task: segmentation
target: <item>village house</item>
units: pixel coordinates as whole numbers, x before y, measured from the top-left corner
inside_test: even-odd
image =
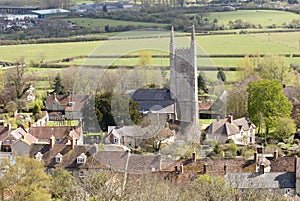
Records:
[[[85,104],[89,99],[89,95],[74,95],[70,93],[69,91],[67,95],[56,95],[56,93],[50,94],[48,91],[45,104],[46,105],[46,109],[49,114],[49,119],[50,121],[71,120],[78,120],[82,119],[82,114],[81,110]]]
[[[11,130],[10,125],[9,123],[2,131],[4,132],[0,135],[1,147],[1,151],[10,152],[11,150],[11,146],[18,141],[23,138],[27,134],[26,130],[23,129],[25,128],[20,127],[14,130]]]
[[[133,174],[142,174],[160,171],[161,169],[161,159],[160,155],[150,155],[148,156],[132,154],[128,151],[98,151],[98,145],[76,145],[75,139],[71,140],[71,144],[55,144],[55,139],[51,139],[49,144],[32,144],[29,152],[29,156],[38,160],[43,160],[48,173],[52,171],[50,170],[54,168],[62,167],[72,172],[74,176],[80,176],[84,171],[95,170],[110,170],[116,172],[125,172]]]
[[[265,154],[262,147],[258,147],[256,152],[254,154],[252,159],[213,159],[207,158],[201,159],[197,159],[195,151],[190,159],[175,161],[167,167],[162,169],[161,173],[170,179],[180,183],[190,182],[198,176],[207,174],[207,175],[223,177],[228,185],[242,192],[245,190],[254,190],[262,193],[266,191],[277,193],[284,196],[294,196],[300,193],[299,178],[300,180],[300,159],[297,157],[289,157],[279,156],[277,150],[272,154]]]
[[[104,143],[106,144],[123,145],[131,148],[136,148],[141,146],[150,141],[153,142],[164,144],[169,144],[174,142],[175,140],[175,131],[170,130],[170,129],[167,122],[165,126],[157,128],[149,127],[151,128],[145,127],[145,128],[138,126],[113,126],[108,128],[108,133],[104,139]]]
[[[52,137],[53,139],[54,137],[56,145],[57,144],[70,144],[70,142],[73,138],[76,140],[76,144],[78,145],[82,145],[83,143],[83,134],[82,127],[80,126],[43,126],[33,127],[33,126],[28,128],[28,132],[32,135],[38,139],[38,142],[42,142],[49,143]]]
[[[251,121],[248,117],[244,117],[237,119],[233,120],[233,115],[228,115],[228,117],[224,119],[220,120],[221,119],[217,119],[217,121],[212,123],[205,129],[204,130],[205,136],[206,134],[206,139],[211,140],[216,140],[221,142],[225,142],[230,139],[234,141],[236,144],[241,145],[246,145],[255,143],[255,131],[256,127]]]

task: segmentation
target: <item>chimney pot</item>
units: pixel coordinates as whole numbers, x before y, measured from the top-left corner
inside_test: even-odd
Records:
[[[53,99],[56,99],[56,94],[57,93],[53,92]]]

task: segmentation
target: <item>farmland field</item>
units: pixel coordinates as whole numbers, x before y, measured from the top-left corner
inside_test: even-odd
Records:
[[[169,47],[169,37],[162,38],[146,38],[138,39],[116,40],[103,41],[83,42],[59,43],[22,45],[8,46],[0,46],[0,61],[15,62],[17,58],[24,57],[27,64],[31,61],[40,62],[42,58],[45,62],[59,60],[66,58],[78,56],[99,55],[138,55],[139,50],[146,50],[152,52],[152,54],[161,54],[168,55]],[[259,53],[264,54],[290,54],[299,53],[299,32],[294,32],[290,33],[271,33],[269,39],[267,33],[263,34],[245,34],[197,36],[198,50],[198,54],[212,55],[213,54],[255,54]],[[113,63],[116,65],[136,65],[139,59],[126,59],[101,59],[75,60],[69,63],[80,65],[84,63],[91,65],[97,64],[104,65]],[[197,65],[206,66],[236,66],[240,58],[216,58],[206,59],[200,58]],[[179,47],[188,47],[190,43],[189,37],[176,37],[176,45]],[[157,58],[152,60],[154,65],[169,65],[168,59]],[[295,64],[300,64],[299,58],[287,58]]]
[[[211,13],[207,16],[203,16],[208,18],[211,20],[217,19],[219,24],[227,26],[229,21],[233,21],[233,22],[238,19],[248,22],[252,24],[260,25],[265,28],[267,26],[274,24],[278,26],[280,26],[284,23],[291,23],[293,19],[300,19],[300,16],[294,13],[282,11],[266,10],[237,10],[239,11],[225,12],[215,12]]]

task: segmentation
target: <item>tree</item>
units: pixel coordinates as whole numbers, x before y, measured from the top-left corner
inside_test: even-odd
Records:
[[[285,57],[281,56],[274,55],[265,56],[261,63],[261,67],[259,73],[262,78],[272,80],[277,79],[282,83],[289,81],[289,80],[293,74],[292,70],[286,60]]]
[[[208,88],[206,82],[206,78],[204,73],[200,73],[198,76],[197,80],[198,82],[198,89],[200,94],[207,93],[208,93]]]
[[[251,81],[247,89],[248,97],[248,110],[250,114],[250,119],[257,125],[262,126],[262,120],[264,122],[267,136],[269,133],[269,129],[274,127],[279,117],[290,117],[292,105],[287,98],[283,93],[283,89],[281,84],[279,80],[260,80],[256,81]]]
[[[217,75],[217,79],[223,82],[227,81],[226,80],[226,76],[223,70],[221,69],[219,69]]]
[[[51,200],[50,189],[50,178],[45,172],[43,162],[38,161],[32,158],[25,156],[19,156],[15,158],[15,164],[11,164],[11,163],[7,161],[1,163],[1,170],[5,171],[4,175],[0,179],[2,186],[2,193],[5,192],[10,198],[10,200],[19,201],[30,201]]]
[[[276,124],[275,129],[276,134],[280,137],[284,138],[288,138],[295,132],[296,128],[295,121],[294,123],[293,119],[286,117],[279,117]]]
[[[42,114],[41,108],[39,104],[37,103],[35,103],[32,110],[33,115],[35,119],[36,120],[40,118]]]
[[[144,71],[144,78],[146,81],[146,86],[148,83],[147,75],[148,71],[147,73],[148,67],[151,63],[152,65],[152,56],[150,52],[143,50],[145,51],[140,51],[139,54],[139,58],[138,65],[142,67]]]
[[[29,89],[30,85],[28,82],[28,79],[25,75],[27,71],[27,68],[24,61],[24,58],[21,58],[17,60],[16,65],[15,67],[7,71],[6,75],[7,81],[13,85],[13,90],[15,91],[16,95],[17,96],[12,99],[21,99],[27,90]]]
[[[113,200],[117,201],[121,200],[121,194],[123,186],[122,183],[123,183],[121,179],[122,177],[119,178],[117,174],[113,174],[112,172],[104,171],[99,172],[95,171],[90,171],[85,173],[83,178],[81,180],[81,184],[84,189],[89,196],[89,200],[92,201],[99,201],[97,200],[106,201],[113,201]]]
[[[71,173],[66,170],[62,168],[53,169],[53,170],[51,174],[51,188],[52,198],[54,198],[60,200],[70,201],[79,200],[83,200],[83,199],[79,190],[79,185],[78,181]]]
[[[251,60],[249,56],[250,55],[245,55],[245,57],[238,62],[239,73],[240,75],[241,80],[243,80],[249,77],[254,75],[255,73],[255,64],[254,60]]]
[[[53,87],[54,87],[53,93],[56,93],[57,95],[61,95],[65,94],[65,89],[63,85],[62,86],[62,82],[61,77],[59,72],[56,77],[54,79],[54,83]]]
[[[246,90],[248,86],[249,82],[259,79],[259,77],[257,76],[250,76],[245,79],[239,82],[235,83],[232,87],[233,88],[228,91],[228,93],[226,105],[227,114],[232,113],[234,114],[235,118],[240,118],[244,116],[248,111],[248,95],[246,91]]]
[[[122,120],[125,124],[125,125],[129,125],[133,123],[138,124],[141,120],[139,113],[139,107],[138,103],[134,101],[127,96],[119,93],[106,92],[102,94],[96,94],[94,98],[95,99],[91,98],[84,108],[82,109],[83,115],[83,120],[85,124],[92,124],[90,123],[96,124],[94,123],[95,119],[102,130],[107,130],[108,126],[114,126]]]

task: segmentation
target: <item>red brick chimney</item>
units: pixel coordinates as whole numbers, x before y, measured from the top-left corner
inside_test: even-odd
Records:
[[[225,163],[224,166],[224,175],[226,175],[227,171],[227,163]]]
[[[55,143],[55,137],[52,135],[50,138],[50,148],[52,149],[54,147]]]

